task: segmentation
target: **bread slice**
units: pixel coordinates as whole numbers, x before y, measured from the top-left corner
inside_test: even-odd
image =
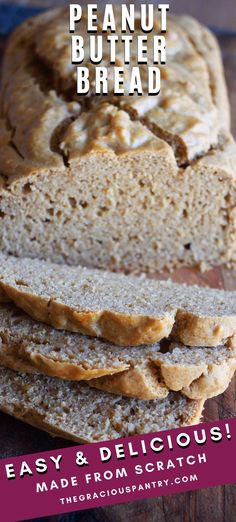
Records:
[[[0,307],[0,365],[22,372],[44,374],[68,380],[88,380],[90,386],[109,392],[144,400],[148,400],[166,397],[170,390],[179,391],[191,398],[198,399],[205,399],[222,393],[227,387],[236,368],[236,348],[232,349],[223,346],[214,348],[194,348],[190,349],[182,345],[167,344],[162,346],[158,343],[152,346],[123,348],[95,339],[78,334],[72,334],[62,331],[57,331],[48,326],[34,321],[22,312],[11,305],[5,305]]]
[[[0,410],[54,435],[58,435],[79,442],[94,442],[139,434],[147,433],[199,423],[203,407],[203,401],[192,401],[177,393],[172,393],[165,399],[158,401],[140,401],[93,390],[84,384],[63,381],[59,379],[22,374],[0,367]]]
[[[193,264],[204,266],[235,260],[236,146],[230,134],[229,111],[220,55],[216,41],[210,33],[198,23],[182,17],[168,19],[168,30],[166,34],[167,65],[161,66],[161,93],[157,96],[146,96],[130,97],[122,110],[123,97],[93,96],[82,97],[76,96],[76,65],[71,64],[71,39],[68,29],[68,17],[67,8],[45,13],[26,22],[11,35],[4,58],[0,102],[0,154],[1,162],[0,193],[1,203],[0,250],[10,254],[46,259],[57,262],[116,270],[153,271]],[[138,59],[135,40],[141,33],[139,19],[137,15],[131,64]],[[148,64],[140,67],[142,76],[147,74],[147,65],[151,65],[152,36],[151,32],[148,38]],[[123,53],[117,52],[117,64],[125,69],[124,78],[129,77],[131,67],[124,64]],[[79,32],[86,33],[83,18],[78,25]],[[88,57],[88,35],[85,34],[86,64]],[[94,72],[94,67],[89,60],[89,70]],[[155,25],[156,36],[160,28]]]
[[[189,348],[173,342],[166,353],[159,352],[154,362],[160,369],[161,376],[167,387],[171,390],[180,391],[188,397],[193,399],[210,398],[218,395],[224,392],[227,388],[233,376],[236,369],[236,348],[225,347],[203,348]]]
[[[63,331],[58,331],[47,325],[34,321],[20,310],[11,305],[6,304],[0,306],[0,364],[16,370],[33,373],[37,372],[69,380],[88,380],[105,375],[111,375],[121,371],[123,376],[118,382],[114,382],[114,392],[143,399],[153,399],[165,397],[169,392],[162,379],[158,377],[156,365],[151,360],[156,358],[161,346],[157,342],[154,346],[130,347],[126,349],[95,338],[90,338],[80,334],[70,333]],[[113,386],[109,384],[109,392]],[[105,382],[102,388],[106,390]],[[95,387],[97,381],[93,381]]]
[[[56,328],[104,338],[118,345],[128,346],[154,343],[170,335],[176,340],[188,346],[215,346],[226,343],[236,333],[236,292],[231,292],[176,284],[169,281],[160,281],[79,267],[71,267],[38,260],[20,259],[0,254],[0,286],[11,300],[35,319],[50,324]]]

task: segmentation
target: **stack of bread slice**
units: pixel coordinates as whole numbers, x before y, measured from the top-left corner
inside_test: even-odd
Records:
[[[78,441],[90,442],[178,427],[199,422],[205,400],[221,393],[227,388],[236,368],[236,293],[177,284],[170,281],[163,281],[87,268],[58,265],[49,262],[29,259],[20,259],[0,254],[0,342],[0,409],[46,431]]]

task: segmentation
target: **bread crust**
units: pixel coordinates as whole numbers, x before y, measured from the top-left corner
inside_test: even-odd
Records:
[[[39,298],[32,295],[21,292],[0,280],[1,287],[10,299],[33,318],[39,321],[47,323],[60,330],[66,330],[102,338],[121,346],[137,346],[143,344],[153,344],[170,335],[174,322],[173,314],[168,314],[164,317],[157,318],[148,316],[131,315],[121,314],[106,310],[97,312],[79,312],[70,308],[70,307],[50,299]]]
[[[184,367],[177,364],[171,366],[163,360],[159,361],[161,374],[166,386],[173,391],[179,391],[191,399],[208,399],[221,394],[227,389],[236,369],[236,352],[234,357],[221,362],[221,364],[216,364],[212,363],[208,364],[204,362],[202,364]]]
[[[112,393],[120,394],[129,397],[134,397],[143,400],[148,400],[161,399],[167,397],[169,391],[163,378],[162,380],[162,375],[158,379],[158,370],[151,361],[143,364],[132,367],[124,372],[120,373],[115,376],[107,376],[93,380],[89,383],[92,387]]]
[[[170,391],[176,391],[181,392],[191,399],[204,400],[222,393],[227,388],[236,369],[236,350],[231,349],[228,356],[219,361],[208,362],[204,361],[192,364],[166,359],[164,355],[153,354],[153,358],[144,358],[136,364],[132,364],[128,367],[120,368],[116,372],[112,368],[109,375],[109,368],[89,370],[84,370],[80,365],[75,363],[71,364],[63,363],[38,354],[26,352],[23,346],[19,346],[3,344],[0,348],[0,365],[13,370],[25,373],[44,375],[55,377],[65,380],[87,380],[90,387],[112,393],[142,400],[162,399],[168,396]]]
[[[226,343],[231,338],[236,334],[236,316],[213,316],[197,315],[187,310],[178,309],[173,306],[172,310],[167,312],[164,317],[158,317],[127,314],[105,310],[97,312],[91,311],[79,312],[69,306],[57,301],[28,293],[23,290],[19,290],[1,279],[0,286],[10,300],[36,320],[47,323],[60,330],[62,329],[102,338],[121,346],[136,346],[144,344],[152,344],[170,336],[174,339],[190,346],[207,346],[211,347]]]
[[[197,50],[203,57],[207,64],[209,72],[212,95],[219,111],[219,117],[221,121],[222,128],[229,132],[230,128],[230,108],[228,95],[221,55],[219,45],[217,40],[213,33],[195,19],[187,15],[181,15],[176,17],[181,27],[188,35],[193,44]]]
[[[193,389],[198,392],[197,398],[208,398],[212,392],[218,394],[226,387],[236,367],[236,348],[231,340],[229,346],[205,347],[190,347],[168,341],[161,345],[157,343],[152,346],[122,348],[98,339],[92,339],[80,334],[71,334],[64,331],[57,331],[52,328],[32,319],[11,304],[2,304],[0,308],[0,364],[14,370],[27,373],[43,374],[65,380],[76,381],[87,380],[90,386],[116,394],[147,400],[166,397],[170,390],[186,392],[193,393]]]
[[[203,316],[197,316],[188,311],[182,310],[178,310],[176,315],[175,322],[171,335],[176,341],[180,341],[182,344],[192,346],[203,346],[214,347],[225,343],[233,336],[236,331],[236,316],[233,315],[228,317],[226,316],[222,317],[216,316],[207,317]]]
[[[0,363],[1,365],[13,370],[25,373],[40,374],[46,375],[52,377],[56,377],[64,380],[79,381],[84,380],[88,381],[105,376],[127,371],[129,369],[129,365],[120,366],[119,369],[109,368],[99,368],[86,370],[80,366],[75,364],[57,361],[51,358],[43,356],[42,354],[27,354],[22,347],[2,345],[0,348]],[[135,397],[135,393],[134,390],[131,396]],[[154,398],[159,398],[159,393]],[[118,390],[117,394],[122,392]],[[139,397],[143,399],[147,397]]]
[[[190,386],[182,388],[182,393],[191,399],[196,399],[204,397],[210,398],[221,394],[227,389],[232,378],[235,372],[236,366],[235,361],[231,361],[227,363],[223,363],[220,367],[215,365],[209,366],[207,372],[202,374],[199,378],[192,382]]]

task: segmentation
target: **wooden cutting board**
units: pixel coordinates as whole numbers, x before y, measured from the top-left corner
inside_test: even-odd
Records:
[[[87,522],[122,522],[135,519],[136,522],[218,522],[230,522],[236,520],[236,484],[223,487],[220,487],[166,497],[162,497],[116,506],[111,506],[77,513],[73,520]],[[1,457],[60,448],[71,445],[67,441],[57,438],[53,439],[48,435],[0,413],[0,453]],[[228,290],[236,290],[236,272],[219,267],[205,273],[201,273],[193,269],[181,269],[170,275],[175,281],[221,288]],[[220,42],[222,50],[233,116],[232,121],[232,128],[236,138],[236,37],[221,37]],[[207,421],[227,418],[236,417],[236,377],[223,395],[206,401],[203,417],[203,421]],[[48,521],[57,521],[61,517],[49,517]],[[63,522],[72,520],[71,516],[63,517]]]

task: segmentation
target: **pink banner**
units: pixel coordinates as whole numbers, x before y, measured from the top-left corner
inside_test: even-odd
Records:
[[[60,450],[4,459],[0,460],[0,485],[1,497],[0,518],[6,522],[15,522],[38,517],[102,506],[108,504],[117,504],[152,497],[161,496],[236,482],[236,468],[234,461],[236,446],[236,418],[185,428],[103,442],[89,445],[80,445]]]

